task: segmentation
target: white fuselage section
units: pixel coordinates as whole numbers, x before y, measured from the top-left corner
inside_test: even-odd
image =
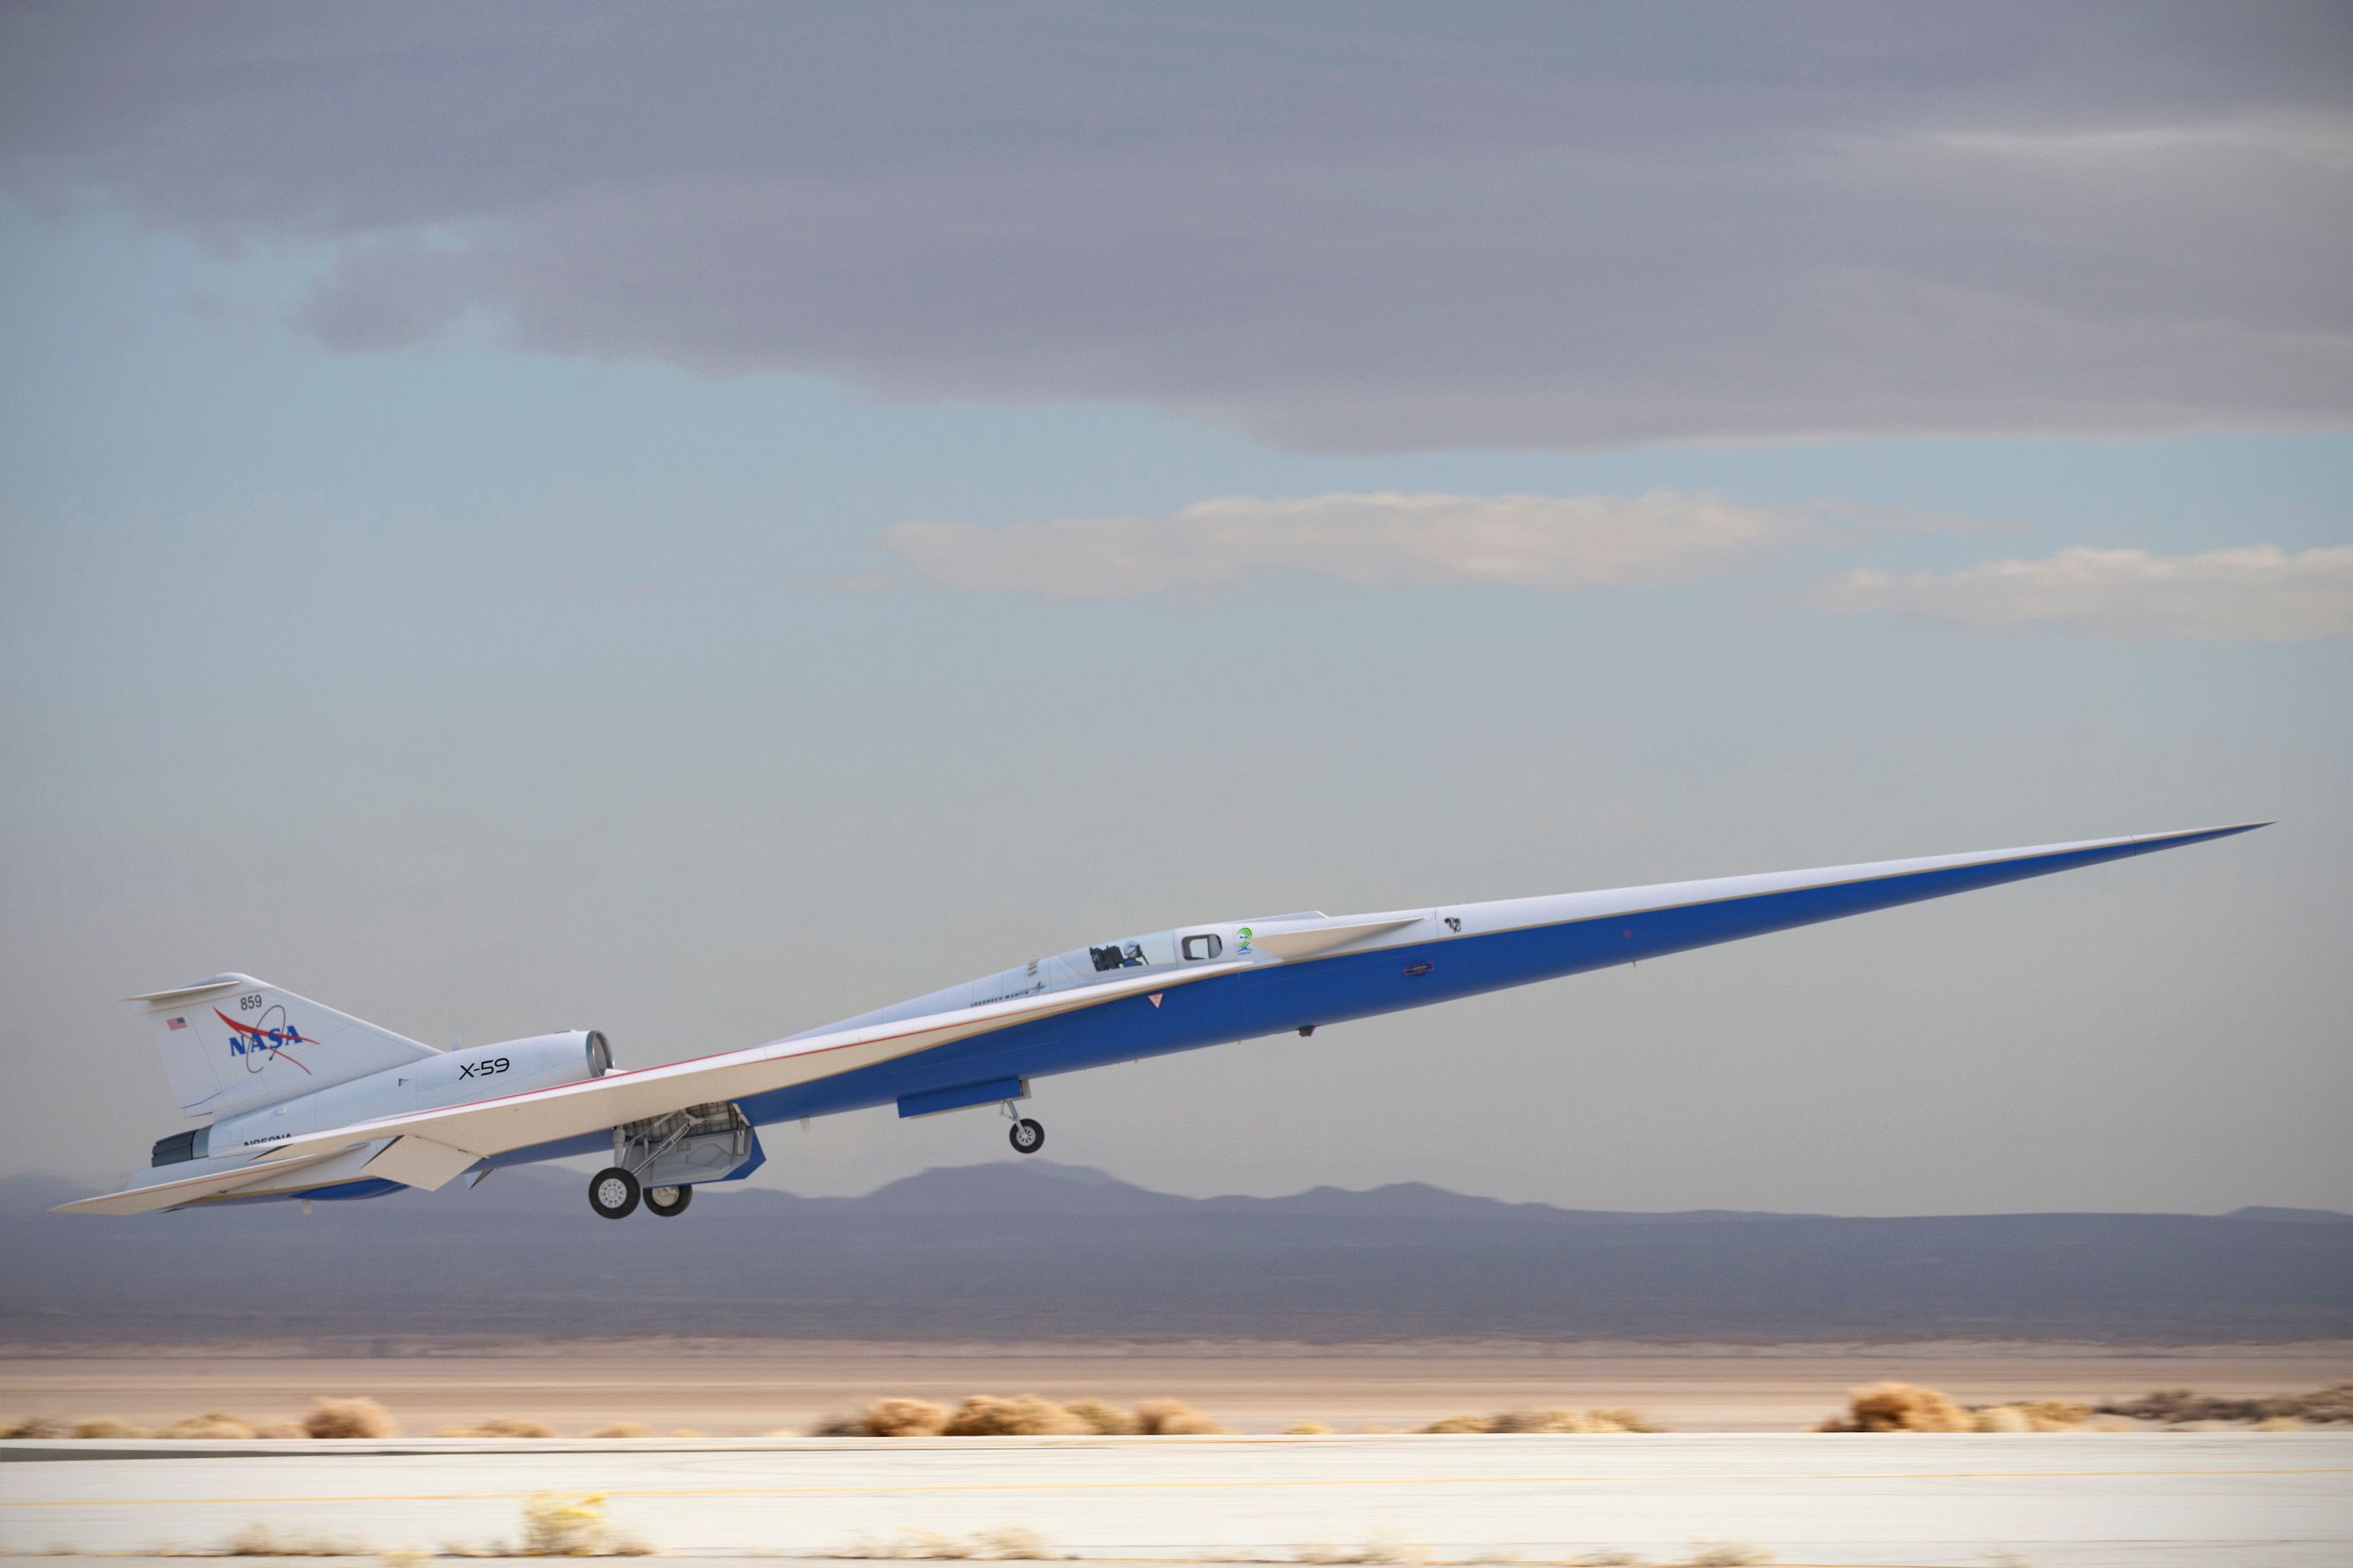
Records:
[[[1075,949],[786,1037],[790,1039],[807,1038],[838,1030],[886,1024],[956,1009],[1066,991],[1155,971],[1173,971],[1218,960],[1252,957],[1252,939],[1261,932],[1283,933],[1320,927],[1345,927],[1320,911],[1302,911],[1281,916],[1176,928]]]
[[[602,1075],[610,1063],[602,1035],[595,1031],[569,1031],[442,1053],[216,1121],[209,1130],[206,1152],[211,1157],[250,1152],[266,1145],[320,1130],[586,1080]]]

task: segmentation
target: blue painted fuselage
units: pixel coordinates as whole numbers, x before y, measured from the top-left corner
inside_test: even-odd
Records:
[[[738,1101],[749,1121],[763,1124],[884,1106],[982,1082],[1028,1079],[1403,1010],[2126,858],[2244,830],[2234,827],[2026,852],[1905,869],[1915,862],[1839,868],[1804,885],[1746,887],[1787,879],[1750,879],[1623,890],[1623,894],[1518,900],[1417,912],[1401,941],[1222,973],[1169,991],[1164,999],[1131,994]],[[503,1165],[598,1152],[608,1141],[588,1136],[513,1152],[494,1160]]]

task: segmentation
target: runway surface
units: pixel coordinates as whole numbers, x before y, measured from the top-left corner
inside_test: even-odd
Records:
[[[218,1546],[257,1521],[382,1548],[466,1546],[517,1538],[522,1504],[538,1492],[602,1492],[610,1521],[670,1554],[820,1558],[920,1530],[951,1537],[1019,1526],[1070,1557],[1293,1561],[1314,1547],[1427,1552],[1438,1560],[1540,1562],[1612,1549],[1665,1561],[1688,1556],[1694,1542],[1746,1542],[1787,1563],[1985,1565],[2005,1552],[2039,1568],[2343,1564],[2353,1561],[2353,1432],[1967,1436],[1689,1435],[835,1440],[333,1444],[0,1443],[0,1551],[131,1553]]]

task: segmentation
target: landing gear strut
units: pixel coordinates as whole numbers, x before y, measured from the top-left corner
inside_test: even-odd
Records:
[[[593,1177],[589,1185],[589,1201],[597,1214],[609,1219],[619,1219],[627,1216],[638,1207],[640,1197],[640,1185],[637,1177],[626,1169],[617,1166],[606,1169]]]
[[[668,1218],[681,1214],[688,1208],[695,1183],[723,1180],[757,1161],[758,1151],[752,1127],[737,1105],[713,1101],[619,1125],[613,1130],[612,1164],[590,1182],[590,1201],[598,1215],[616,1219],[628,1215],[642,1203],[647,1211]]]

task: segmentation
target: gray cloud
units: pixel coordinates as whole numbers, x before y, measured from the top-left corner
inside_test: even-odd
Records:
[[[1805,540],[1813,531],[1802,519],[1704,496],[1656,492],[1639,497],[1345,493],[1274,500],[1235,496],[1198,503],[1165,516],[1061,519],[993,528],[946,522],[908,522],[887,531],[883,542],[910,570],[955,589],[1072,598],[1118,598],[1223,584],[1262,572],[1322,576],[1358,587],[1487,584],[1553,590],[1676,584],[1718,572],[1768,545]]]
[[[13,189],[52,205],[89,191],[216,242],[323,242],[336,258],[298,320],[320,342],[358,352],[421,341],[471,311],[548,353],[651,357],[720,374],[780,368],[841,375],[889,396],[1126,399],[1207,416],[1290,445],[1340,450],[1946,432],[2152,433],[2224,427],[2341,427],[2353,407],[2353,306],[2336,278],[2353,237],[2353,20],[2330,5],[2230,7],[1357,7],[300,6],[18,7],[0,26],[0,148]]]
[[[1821,588],[1817,602],[1835,610],[1904,613],[1982,631],[2046,626],[2114,637],[2286,642],[2353,635],[2353,547],[2314,548],[2293,553],[2268,544],[2168,557],[2137,549],[2069,548],[2043,559],[1995,561],[1952,574],[1899,575],[1872,569],[1849,572]]]

